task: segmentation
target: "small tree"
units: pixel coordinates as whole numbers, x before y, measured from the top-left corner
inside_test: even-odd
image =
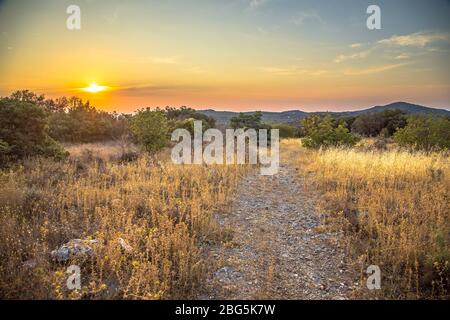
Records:
[[[239,113],[239,115],[235,116],[230,119],[230,124],[231,128],[236,129],[248,129],[250,128],[258,130],[261,129],[270,129],[270,126],[262,122],[262,112],[258,111],[256,112],[251,114]]]
[[[161,110],[152,110],[148,108],[140,111],[130,119],[130,128],[136,140],[144,149],[146,151],[150,153],[155,153],[168,145],[169,139],[169,131],[168,120]]]
[[[6,157],[14,159],[35,155],[51,156],[56,157],[63,157],[66,153],[61,146],[56,143],[48,134],[48,127],[46,113],[42,108],[31,102],[26,102],[4,98],[0,100],[0,152],[5,160]]]
[[[278,124],[273,124],[271,125],[272,129],[278,129],[279,131],[279,137],[282,138],[293,138],[298,136],[298,130],[296,127],[283,123],[276,123]]]
[[[402,146],[413,146],[418,149],[430,150],[431,148],[450,149],[450,119],[444,117],[422,116],[411,116],[407,121],[407,126],[398,130],[394,135],[394,138],[397,143]]]
[[[305,129],[306,136],[303,140],[303,146],[310,148],[314,148],[336,146],[354,146],[359,139],[350,133],[348,129],[342,124],[340,124],[335,128],[335,123],[330,115],[327,115],[321,119],[314,115],[312,119],[303,119],[301,122]]]

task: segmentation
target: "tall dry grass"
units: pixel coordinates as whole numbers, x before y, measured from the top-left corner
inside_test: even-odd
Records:
[[[8,299],[18,298],[43,299],[78,299],[82,298],[101,299],[121,298],[128,299],[159,299],[192,297],[205,278],[208,265],[203,248],[205,244],[221,240],[222,234],[212,218],[213,213],[224,208],[228,197],[245,168],[241,166],[179,166],[163,159],[141,156],[133,162],[106,161],[101,157],[80,157],[76,155],[64,162],[56,162],[46,159],[30,159],[14,169],[0,172],[0,297]],[[56,263],[50,259],[49,253],[67,241],[77,239],[98,239],[91,259],[76,260],[65,264]],[[82,289],[70,292],[66,286],[66,267],[71,264],[80,264]],[[132,250],[125,250],[120,244],[122,238]],[[101,150],[101,154],[109,156],[110,150]]]
[[[382,290],[369,293],[363,284],[360,294],[388,298],[449,298],[450,250],[450,214],[448,196],[450,188],[450,168],[448,155],[443,153],[413,153],[396,150],[382,152],[378,151],[361,151],[349,149],[330,149],[318,151],[304,151],[300,159],[308,178],[323,194],[323,207],[329,212],[328,223],[344,228],[352,257],[360,261],[362,274],[369,265],[379,265],[382,272]]]

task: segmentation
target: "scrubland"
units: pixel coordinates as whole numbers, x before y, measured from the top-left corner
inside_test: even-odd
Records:
[[[219,243],[226,234],[214,223],[213,214],[226,208],[229,195],[233,191],[240,176],[246,169],[242,166],[182,166],[172,164],[164,154],[157,156],[139,155],[125,156],[134,150],[123,150],[120,146],[108,145],[72,146],[67,148],[72,154],[67,160],[57,161],[41,158],[31,158],[11,168],[0,171],[0,297],[10,299],[161,299],[193,297],[208,273],[208,262],[204,246],[213,243]],[[68,291],[66,285],[68,263],[53,262],[49,253],[71,239],[97,239],[92,256],[76,258],[69,263],[81,266],[82,290]],[[119,149],[122,154],[115,156]]]
[[[37,157],[26,159],[0,172],[0,297],[8,299],[170,299],[198,297],[206,278],[216,271],[208,254],[211,245],[219,245],[230,240],[230,230],[217,224],[214,215],[225,212],[241,178],[250,169],[245,166],[181,166],[172,164],[166,151],[154,156],[141,154],[135,145],[124,143],[65,145],[70,154],[67,159],[59,161]],[[284,156],[283,165],[295,166],[306,186],[305,192],[311,192],[311,198],[318,199],[325,227],[342,233],[349,266],[354,269],[355,279],[360,284],[351,297],[399,299],[449,298],[450,225],[449,208],[450,166],[447,152],[404,151],[391,144],[381,151],[374,148],[374,141],[364,142],[353,148],[329,148],[316,150],[303,148],[299,139],[283,140]],[[97,239],[91,256],[76,258],[64,264],[51,259],[50,252],[72,239]],[[382,275],[381,290],[370,291],[365,287],[366,269],[370,265],[379,265]],[[82,289],[73,291],[66,289],[67,267],[71,264],[81,265]]]
[[[344,230],[349,256],[361,275],[361,287],[358,297],[403,299],[407,298],[449,298],[450,252],[450,211],[448,198],[450,187],[450,164],[447,152],[409,152],[392,147],[383,151],[360,147],[358,148],[331,148],[320,150],[303,150],[299,156],[298,164],[310,185],[321,194],[321,208],[326,212],[326,222],[329,227]],[[381,290],[369,291],[365,288],[366,268],[370,265],[377,265],[381,268],[382,280]]]

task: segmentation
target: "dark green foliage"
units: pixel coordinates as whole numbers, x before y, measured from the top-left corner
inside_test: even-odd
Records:
[[[50,135],[57,140],[67,142],[89,142],[102,141],[116,139],[127,133],[127,122],[124,116],[100,111],[90,105],[89,102],[84,102],[78,98],[74,97],[67,100],[67,104],[64,107],[64,111],[52,112],[49,116]]]
[[[194,131],[194,121],[198,120],[202,122],[202,130],[204,131],[210,128],[215,128],[215,119],[211,118],[204,114],[200,113],[193,109],[184,106],[178,109],[171,107],[166,107],[163,111],[165,115],[169,121],[169,131],[171,132],[178,128],[182,128],[188,130],[192,135]]]
[[[397,129],[402,128],[406,125],[406,113],[400,110],[395,110],[387,109],[382,112],[376,113],[371,113],[363,114],[357,117],[354,121],[351,126],[351,131],[360,135],[372,137],[379,136],[382,131],[384,136],[388,137],[393,135]]]
[[[130,119],[130,128],[136,140],[143,148],[146,152],[153,153],[158,151],[168,145],[169,139],[169,125],[168,120],[163,111],[159,110],[152,110],[148,108],[137,111],[139,112]]]
[[[48,126],[46,112],[34,103],[4,98],[0,100],[0,155],[4,162],[7,159],[17,159],[33,155],[37,155],[57,157],[61,157],[65,156],[64,150],[48,135]]]
[[[350,130],[353,124],[356,119],[356,117],[354,116],[340,116],[336,118],[336,121],[338,125],[340,124],[344,126],[346,128]]]
[[[298,137],[298,130],[296,127],[286,124],[281,123],[277,123],[275,124],[271,124],[272,129],[278,129],[279,131],[279,137],[282,138],[293,138]]]
[[[250,114],[239,113],[239,115],[235,116],[230,119],[230,124],[231,128],[236,129],[244,129],[252,128],[257,130],[262,129],[271,129],[270,125],[268,125],[262,122],[262,112],[258,111],[257,112]]]
[[[64,97],[55,99],[47,99],[42,95],[38,95],[27,90],[21,90],[13,93],[8,99],[11,101],[32,103],[43,111],[48,119],[49,131],[49,135],[55,140],[63,142],[82,143],[111,140],[116,139],[128,134],[127,121],[127,116],[100,111],[90,105],[89,101],[83,102],[80,98],[74,97],[68,98]]]
[[[310,148],[315,148],[335,146],[354,146],[358,140],[358,137],[350,133],[348,129],[342,124],[338,124],[336,120],[331,117],[331,115],[327,115],[323,117],[316,116],[307,117],[301,121],[302,126],[306,137],[303,140],[303,146]]]
[[[411,116],[407,121],[407,126],[398,130],[394,135],[394,140],[402,146],[413,146],[418,149],[430,150],[434,148],[443,149],[450,149],[450,119],[447,117],[419,116]]]

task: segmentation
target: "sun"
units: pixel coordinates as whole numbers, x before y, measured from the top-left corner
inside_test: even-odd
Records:
[[[97,93],[105,90],[109,88],[106,86],[100,86],[95,83],[92,83],[89,87],[83,88],[81,89],[84,91],[92,93]]]

